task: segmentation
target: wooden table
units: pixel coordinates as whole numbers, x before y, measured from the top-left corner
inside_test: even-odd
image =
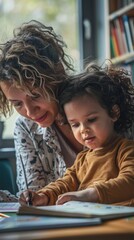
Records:
[[[33,240],[37,239],[46,240],[94,240],[134,240],[134,217],[132,218],[128,218],[109,221],[107,221],[97,226],[82,227],[74,228],[66,228],[49,230],[31,231],[27,232],[11,233],[0,234],[0,239],[3,240]]]

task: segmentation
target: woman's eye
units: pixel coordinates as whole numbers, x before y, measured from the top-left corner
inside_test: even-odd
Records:
[[[39,94],[35,94],[30,98],[35,99],[40,98],[42,96]]]
[[[15,102],[17,103],[13,103],[13,106],[16,108],[18,108],[22,106],[22,103],[20,102]]]

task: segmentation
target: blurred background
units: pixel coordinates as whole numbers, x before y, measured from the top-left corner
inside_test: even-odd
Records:
[[[77,25],[78,21],[77,0],[0,0],[0,42],[4,42],[8,40],[12,36],[14,27],[19,27],[23,23],[35,19],[40,21],[46,25],[53,27],[56,33],[60,34],[64,39],[67,44],[68,48],[68,54],[72,56],[75,61],[74,61],[78,69],[79,59],[78,34],[78,27]],[[15,112],[10,118],[6,119],[2,118],[3,121],[4,119],[5,125],[3,134],[3,138],[13,138],[13,132],[14,124],[17,113]]]

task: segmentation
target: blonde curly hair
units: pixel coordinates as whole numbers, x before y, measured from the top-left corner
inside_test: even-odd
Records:
[[[55,33],[52,27],[47,26],[37,21],[33,20],[23,24],[20,28],[16,28],[13,32],[13,38],[5,43],[0,45],[0,83],[2,82],[6,83],[8,82],[21,89],[22,89],[29,94],[33,95],[33,90],[35,90],[41,94],[49,100],[53,99],[56,100],[55,93],[59,85],[68,75],[73,70],[72,59],[65,53],[64,48],[67,47],[63,40],[61,36]],[[7,115],[7,114],[11,115],[12,111],[12,106],[0,88],[0,114]]]

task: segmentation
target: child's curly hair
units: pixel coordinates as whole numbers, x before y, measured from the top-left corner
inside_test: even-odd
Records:
[[[65,104],[69,102],[76,97],[81,96],[85,94],[89,94],[96,98],[102,107],[105,108],[111,118],[113,115],[112,106],[117,105],[120,111],[120,115],[118,119],[115,123],[115,130],[119,133],[125,131],[131,127],[134,120],[134,87],[131,81],[131,77],[127,70],[120,68],[115,67],[111,64],[104,67],[100,67],[94,64],[90,64],[83,73],[68,78],[66,82],[62,84],[57,94],[62,113],[64,113],[63,109]]]
[[[35,89],[41,93],[50,100],[51,98],[55,98],[55,90],[58,86],[58,84],[64,80],[70,71],[73,71],[72,59],[65,53],[64,49],[66,45],[60,35],[56,35],[52,27],[48,27],[37,21],[33,20],[29,22],[24,24],[19,28],[15,29],[13,33],[14,35],[12,39],[5,43],[0,45],[0,82],[10,82],[16,86],[31,94]],[[6,115],[11,113],[12,106],[9,103],[1,89],[0,90],[0,113]]]

